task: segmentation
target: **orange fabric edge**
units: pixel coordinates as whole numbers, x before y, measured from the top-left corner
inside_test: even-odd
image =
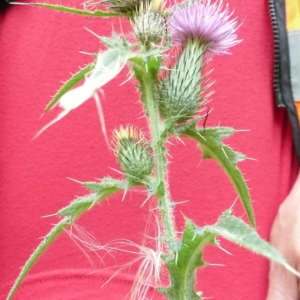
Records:
[[[295,102],[295,105],[297,112],[299,123],[300,121],[300,102]]]

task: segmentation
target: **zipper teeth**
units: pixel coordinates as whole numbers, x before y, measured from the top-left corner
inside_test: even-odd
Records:
[[[274,0],[269,0],[269,11],[273,29],[274,41],[274,68],[273,81],[274,89],[277,100],[278,107],[279,106],[283,106],[283,104],[280,95],[281,95],[280,80],[280,62],[281,58],[280,49],[279,28],[278,24],[276,11],[275,7]]]

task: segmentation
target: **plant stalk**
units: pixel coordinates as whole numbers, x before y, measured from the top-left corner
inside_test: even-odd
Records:
[[[170,195],[166,169],[167,163],[166,155],[167,151],[164,144],[165,140],[162,134],[162,126],[159,116],[155,95],[155,90],[153,74],[150,73],[146,67],[141,74],[143,87],[143,99],[145,103],[146,107],[152,139],[153,147],[154,157],[156,168],[156,176],[158,187],[157,195],[159,202],[159,208],[163,221],[166,238],[171,239],[176,239],[175,227],[172,206],[169,196]]]

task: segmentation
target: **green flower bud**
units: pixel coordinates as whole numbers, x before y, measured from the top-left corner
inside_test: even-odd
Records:
[[[128,179],[136,178],[140,179],[151,174],[153,166],[153,159],[151,153],[151,149],[148,142],[145,138],[141,131],[133,126],[127,126],[125,129],[121,126],[119,130],[115,130],[113,134],[113,139],[112,144],[113,144],[116,157],[119,164]]]
[[[136,12],[140,10],[140,8],[145,6],[149,6],[152,0],[105,0],[101,3],[108,5],[110,9],[114,11],[125,15],[131,18]]]
[[[200,85],[202,81],[201,76],[204,48],[197,43],[190,42],[188,43],[178,59],[173,69],[170,70],[165,78],[160,81],[157,87],[158,108],[162,118],[171,120],[175,123],[182,123],[194,117],[197,113],[203,101],[200,96],[202,91]]]
[[[139,15],[134,18],[133,28],[136,36],[139,41],[144,44],[157,43],[163,40],[166,34],[167,27],[166,26],[166,21],[164,15],[159,12],[160,11],[151,10]]]

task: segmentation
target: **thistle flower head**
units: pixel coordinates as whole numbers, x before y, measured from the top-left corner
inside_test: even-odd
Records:
[[[110,9],[116,12],[130,16],[134,14],[139,8],[140,6],[147,5],[152,1],[150,0],[105,0],[100,3],[107,5],[108,5],[109,9]]]
[[[124,128],[121,126],[119,130],[114,131],[112,143],[114,147],[115,154],[117,158],[119,164],[125,173],[125,176],[129,179],[135,178],[142,179],[143,177],[151,174],[153,166],[153,159],[151,153],[151,149],[148,142],[141,131],[133,126],[128,126]]]
[[[144,11],[149,8],[158,9],[162,9],[164,5],[164,0],[104,0],[100,3],[107,5],[108,5],[109,9],[122,14],[126,15],[127,17],[131,18],[135,15],[142,10],[144,10]]]
[[[182,123],[194,117],[199,111],[199,110],[206,100],[201,95],[204,89],[201,85],[203,81],[203,77],[200,75],[203,68],[203,61],[204,47],[196,43],[189,43],[180,54],[175,65],[168,71],[167,76],[159,81],[157,88],[157,95],[159,112],[161,117],[175,123]]]
[[[167,30],[165,14],[164,9],[165,4],[164,0],[153,0],[150,2],[141,4],[138,11],[133,15],[132,23],[135,35],[139,41],[143,44],[156,43],[162,41],[166,34]]]
[[[165,17],[159,12],[152,10],[136,16],[134,20],[133,28],[136,36],[138,40],[144,44],[151,43],[157,43],[161,41],[164,37],[166,32],[166,26]]]
[[[227,4],[224,8],[222,0],[211,3],[211,0],[203,0],[205,1],[190,3],[186,3],[178,7],[174,12],[169,21],[169,30],[174,44],[182,46],[189,42],[197,42],[206,46],[206,51],[215,54],[224,54],[228,53],[228,49],[236,45],[240,42],[237,38],[236,30],[239,28],[237,18],[231,18],[233,13],[229,11]]]

